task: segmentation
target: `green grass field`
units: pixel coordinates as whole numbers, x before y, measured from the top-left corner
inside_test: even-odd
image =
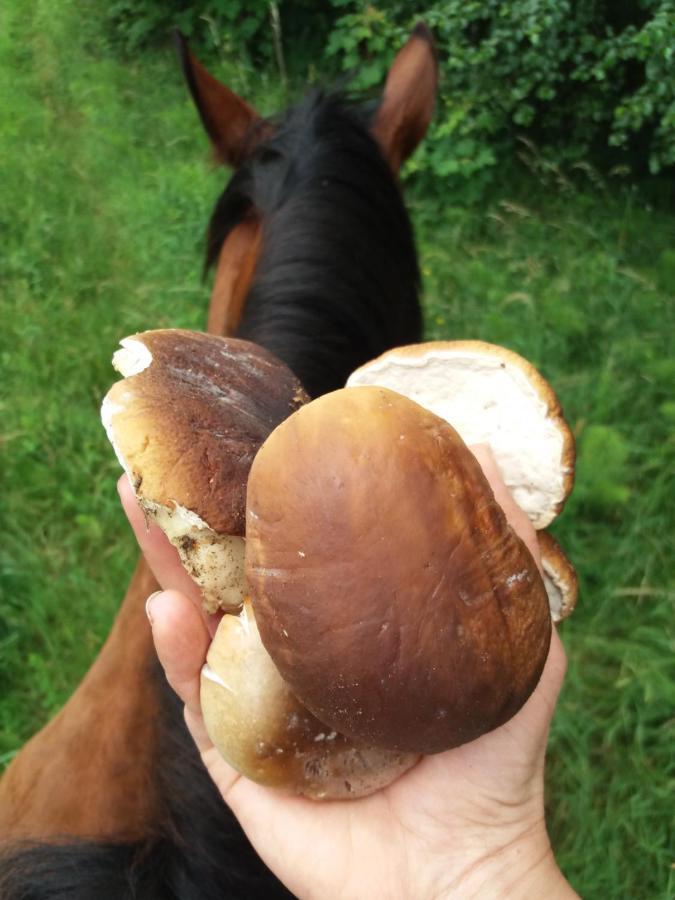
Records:
[[[0,763],[8,763],[24,742],[65,701],[98,651],[125,588],[136,554],[116,501],[117,465],[98,420],[99,401],[114,377],[109,360],[120,336],[147,328],[203,325],[209,288],[200,281],[202,234],[225,174],[206,165],[207,147],[170,50],[122,62],[105,43],[93,3],[7,2],[0,29],[0,232],[2,444],[2,515],[0,635]],[[423,268],[428,337],[479,338],[504,344],[527,355],[555,385],[579,443],[577,490],[554,530],[579,569],[582,591],[576,614],[562,629],[571,665],[551,736],[548,772],[549,825],[559,862],[576,889],[587,899],[675,897],[672,838],[673,782],[673,665],[675,410],[675,214],[648,206],[644,189],[633,190],[582,171],[572,181],[533,165],[527,175],[503,185],[479,206],[449,192],[441,200],[410,189],[408,196],[416,225]],[[284,104],[275,80],[221,62],[219,74],[266,112]]]

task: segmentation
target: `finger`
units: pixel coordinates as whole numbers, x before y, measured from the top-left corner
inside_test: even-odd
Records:
[[[221,795],[226,803],[230,804],[231,791],[234,785],[247,780],[221,756],[218,750],[209,740],[204,729],[204,724],[202,720],[196,721],[186,708],[185,718],[187,726],[201,753],[202,760]],[[200,734],[205,735],[205,742],[200,738]],[[249,786],[254,783],[248,782]]]
[[[535,530],[528,516],[516,503],[503,480],[489,445],[485,444],[474,444],[469,448],[477,459],[493,491],[495,498],[503,510],[509,523],[518,536],[526,545],[541,572],[541,556]]]
[[[188,598],[176,591],[165,591],[154,595],[149,599],[146,607],[159,660],[165,672],[168,682],[193,716],[201,717],[200,694],[200,674],[210,642],[210,637],[201,617]]]
[[[548,708],[551,717],[552,717],[565,676],[567,667],[567,659],[565,650],[555,625],[552,630],[551,641],[548,657],[538,686],[536,690]]]
[[[123,507],[141,550],[157,580],[163,589],[177,591],[188,597],[201,608],[201,593],[198,587],[182,566],[177,552],[159,527],[148,522],[137,501],[127,476],[123,475],[118,482],[118,490]]]
[[[224,796],[240,777],[238,772],[222,759],[209,737],[203,719],[200,700],[200,676],[210,641],[210,636],[198,612],[188,598],[176,592],[166,591],[150,596],[146,606],[158,657],[170,685],[184,704],[184,718],[188,729],[211,775]]]

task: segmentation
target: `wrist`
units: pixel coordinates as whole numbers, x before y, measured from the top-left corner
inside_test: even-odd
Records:
[[[513,833],[508,840],[497,846],[490,846],[489,841],[477,851],[474,862],[434,895],[434,900],[452,900],[460,897],[464,900],[494,900],[501,897],[510,900],[530,900],[544,896],[549,900],[578,897],[557,866],[543,818]]]

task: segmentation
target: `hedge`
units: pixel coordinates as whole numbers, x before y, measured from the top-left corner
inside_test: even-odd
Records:
[[[524,141],[553,164],[594,162],[607,170],[657,173],[675,164],[675,0],[439,0],[430,4],[401,0],[376,5],[358,0],[290,0],[276,4],[258,0],[119,0],[109,7],[112,30],[130,52],[163,36],[173,27],[180,27],[208,55],[215,47],[266,67],[279,65],[279,45],[291,71],[306,79],[313,61],[327,79],[343,71],[352,72],[354,87],[368,89],[380,83],[392,56],[417,20],[425,20],[435,34],[442,77],[438,110],[427,140],[408,168],[438,178],[483,176],[513,159]]]

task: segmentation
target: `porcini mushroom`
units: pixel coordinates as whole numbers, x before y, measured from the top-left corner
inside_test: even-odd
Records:
[[[246,600],[240,615],[225,615],[220,623],[201,674],[201,703],[208,734],[223,757],[243,775],[262,784],[284,789],[316,799],[339,799],[365,796],[385,786],[416,763],[418,755],[359,745],[318,721],[291,693],[261,642],[250,601]]]
[[[285,365],[265,349],[246,341],[174,329],[150,331],[123,339],[112,363],[124,378],[112,386],[102,403],[101,416],[109,438],[148,519],[160,525],[176,548],[186,569],[201,588],[207,611],[240,609],[244,596],[243,579],[245,500],[248,472],[256,451],[274,427],[308,399],[298,380]]]
[[[422,754],[438,752],[471,740],[507,721],[527,700],[539,679],[550,643],[551,621],[544,583],[528,549],[510,527],[476,459],[454,428],[443,418],[397,392],[378,387],[351,387],[309,403],[293,375],[269,353],[245,342],[175,331],[146,333],[123,341],[114,363],[126,378],[111,389],[101,411],[109,436],[147,514],[163,526],[205,594],[208,609],[239,610],[222,619],[202,673],[202,706],[209,735],[225,758],[247,777],[312,797],[359,797],[390,783]],[[517,412],[548,420],[530,439],[568,462],[573,450],[557,407],[529,371],[525,384],[502,358],[495,371],[503,381],[504,370],[528,400]],[[511,482],[532,502],[524,506],[537,525],[559,510],[573,477],[565,470],[557,487],[545,491],[540,480]],[[481,429],[466,439],[490,444],[499,464],[516,455],[502,419],[495,417],[499,439]],[[490,411],[488,389],[473,392]],[[246,544],[243,525],[247,477]]]
[[[578,581],[576,572],[571,562],[567,557],[556,539],[549,533],[545,531],[539,531],[537,536],[541,557],[544,583],[547,593],[553,621],[557,623],[567,618],[575,610],[578,593]]]
[[[507,721],[521,707],[538,682],[550,644],[551,620],[543,581],[529,551],[508,524],[473,454],[447,422],[400,394],[382,388],[364,387],[339,390],[303,407],[278,426],[258,451],[248,478],[246,576],[262,641],[292,693],[323,723],[357,741],[392,750],[426,754],[445,750],[473,739]]]
[[[206,610],[228,610],[219,624],[201,675],[201,704],[208,732],[223,756],[244,775],[256,781],[310,797],[330,799],[365,796],[392,781],[416,762],[418,756],[356,744],[318,722],[296,699],[279,674],[261,642],[246,591],[243,568],[246,477],[256,450],[275,425],[308,399],[292,373],[270,353],[248,342],[176,330],[148,332],[124,339],[112,362],[125,378],[113,386],[102,403],[102,420],[120,461],[134,487],[139,504],[177,548],[183,564],[202,589]]]
[[[573,436],[562,415],[560,404],[551,386],[527,360],[506,348],[480,341],[432,342],[396,348],[359,368],[348,379],[347,386],[375,385],[388,388],[408,397],[450,423],[468,444],[488,443],[504,480],[518,505],[527,513],[536,529],[543,529],[559,514],[573,486],[575,453]]]

